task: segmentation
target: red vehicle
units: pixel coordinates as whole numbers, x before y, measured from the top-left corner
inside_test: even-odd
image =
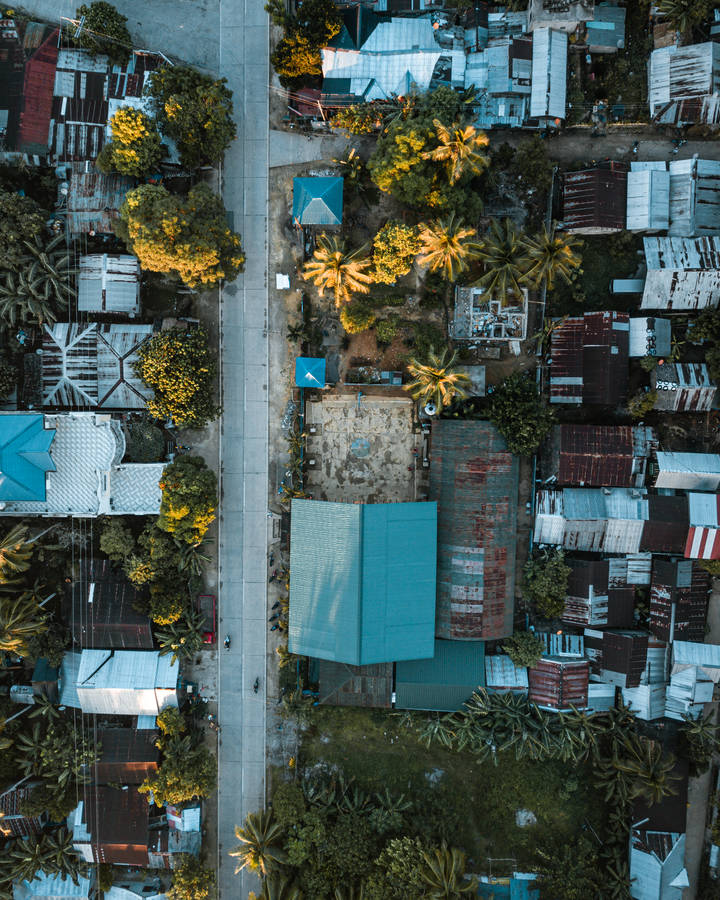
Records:
[[[198,595],[197,600],[197,608],[204,619],[204,626],[203,641],[207,644],[215,644],[216,640],[216,599],[215,595]]]

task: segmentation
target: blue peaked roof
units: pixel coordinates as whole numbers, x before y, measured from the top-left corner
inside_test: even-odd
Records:
[[[342,223],[343,203],[343,177],[322,176],[318,177],[294,178],[293,183],[293,222],[303,225],[338,225]]]
[[[296,357],[295,376],[295,384],[300,387],[315,388],[325,388],[326,362],[324,358],[306,358]]]
[[[44,429],[44,416],[40,414],[27,414],[19,413],[0,416],[0,501],[44,501],[46,497],[46,472],[56,470],[49,451],[55,435],[55,429]]]
[[[436,575],[437,505],[431,502],[374,504],[355,504],[293,499],[291,515],[291,536],[289,648],[292,653],[354,665],[368,665],[399,660],[428,658],[434,655]]]

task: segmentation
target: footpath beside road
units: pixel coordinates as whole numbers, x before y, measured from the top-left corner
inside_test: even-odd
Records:
[[[269,17],[258,0],[226,0],[220,5],[220,75],[226,78],[233,95],[238,135],[226,154],[223,175],[223,198],[236,230],[240,231],[247,260],[245,273],[221,291],[221,379],[223,408],[221,446],[221,499],[219,527],[219,641],[227,632],[233,640],[230,650],[218,650],[218,715],[221,726],[218,754],[218,885],[220,898],[246,898],[250,890],[260,890],[257,878],[245,870],[239,878],[234,875],[235,862],[227,853],[237,843],[233,829],[251,812],[265,807],[265,786],[267,587],[268,383],[267,305],[268,104]],[[260,678],[260,692],[253,693],[254,679]]]

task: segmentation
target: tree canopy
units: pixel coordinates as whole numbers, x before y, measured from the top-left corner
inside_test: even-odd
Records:
[[[284,35],[271,55],[271,62],[283,86],[299,86],[309,80],[322,75],[321,48],[325,47],[340,30],[342,22],[339,12],[333,0],[307,0],[295,5],[295,15],[288,15],[284,0],[270,0],[265,7],[275,23],[284,27]]]
[[[372,259],[374,267],[372,275],[374,281],[387,284],[394,284],[398,278],[409,273],[420,248],[417,228],[392,221],[387,223],[378,231],[373,239],[373,255]]]
[[[182,455],[165,468],[160,485],[162,492],[160,513],[157,523],[159,528],[174,536],[176,541],[191,544],[199,543],[214,520],[217,503],[217,479],[214,472],[209,469],[202,458]]]
[[[3,249],[0,258],[0,269],[14,269],[27,251],[23,241],[31,241],[43,231],[48,213],[40,207],[36,201],[19,193],[0,189],[0,244]]]
[[[523,372],[515,372],[493,390],[489,406],[489,417],[504,438],[510,451],[519,455],[528,455],[534,452],[551,429],[554,419],[554,413],[543,401],[534,382]]]
[[[549,618],[560,616],[564,610],[569,576],[571,571],[570,567],[565,564],[563,551],[559,549],[541,552],[525,564],[522,588],[523,595],[534,607],[540,615]]]
[[[214,402],[215,381],[217,368],[214,357],[210,350],[207,332],[201,327],[190,329],[179,327],[156,333],[138,349],[137,373],[144,383],[154,391],[154,396],[147,404],[149,412],[158,418],[170,418],[177,427],[202,427],[219,415],[220,409]]]
[[[103,0],[98,0],[88,6],[84,4],[77,8],[75,15],[78,20],[85,17],[78,36],[77,32],[73,32],[72,37],[75,43],[91,52],[93,56],[100,54],[106,54],[112,64],[123,65],[130,59],[132,48],[132,41],[126,25],[127,17],[121,15],[113,5]]]
[[[162,185],[143,185],[129,191],[120,209],[120,217],[115,226],[117,233],[138,258],[143,268],[175,276],[194,288],[213,285],[223,279],[232,281],[243,270],[245,258],[242,252],[240,236],[229,228],[222,201],[207,185],[200,183],[191,188],[186,198],[171,193]]]
[[[160,135],[154,122],[142,111],[129,106],[119,108],[110,121],[112,140],[104,145],[96,161],[99,170],[106,173],[114,171],[126,175],[142,177],[151,172],[157,167],[164,154]]]
[[[187,66],[167,66],[159,69],[151,75],[147,90],[153,104],[162,132],[176,142],[182,166],[193,170],[202,165],[211,165],[221,161],[225,151],[236,135],[236,126],[232,118],[232,93],[226,86],[226,79],[215,80]]]
[[[526,631],[516,632],[501,646],[515,665],[519,667],[533,667],[539,660],[545,648],[544,642],[532,632]]]
[[[172,886],[166,893],[168,900],[211,900],[215,895],[216,876],[213,870],[203,865],[197,857],[189,854],[183,854],[181,863],[172,870]]]

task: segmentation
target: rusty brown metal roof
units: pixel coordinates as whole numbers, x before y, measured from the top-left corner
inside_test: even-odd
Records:
[[[83,818],[91,838],[90,844],[94,862],[148,867],[148,860],[150,807],[146,798],[131,787],[124,790],[111,787],[88,786],[84,793]]]
[[[667,560],[655,559],[653,565],[650,598],[650,612],[649,629],[655,636],[664,641],[680,640],[704,642],[710,576],[698,563],[691,560]]]
[[[605,672],[616,673],[625,677],[619,682],[622,687],[630,688],[639,686],[647,659],[648,636],[639,632],[617,631],[594,632],[595,635],[601,634],[600,638],[588,637],[588,630],[585,631],[586,647],[594,650],[592,661],[592,670],[596,675]]]
[[[557,474],[557,484],[563,485],[623,487],[633,485],[633,463],[635,457],[633,435],[633,428],[629,426],[585,425],[567,424],[554,427],[552,439],[553,447],[553,474]]]
[[[393,663],[359,666],[323,660],[319,660],[319,699],[321,704],[340,706],[375,708],[390,708],[393,682]]]
[[[39,834],[43,829],[43,817],[25,816],[21,811],[21,804],[29,799],[32,791],[31,787],[21,786],[4,792],[0,798],[0,835],[13,836],[28,836],[32,834]]]
[[[629,586],[611,586],[609,579],[609,560],[590,560],[566,558],[566,563],[571,569],[568,584],[565,607],[562,617],[563,621],[581,626],[630,627],[634,620],[634,589]]]
[[[549,383],[550,402],[575,405],[590,404],[615,407],[625,399],[628,390],[629,330],[629,317],[627,313],[612,311],[587,313],[583,316],[568,319],[558,328],[553,331],[551,339],[551,359]]]
[[[541,659],[535,667],[529,669],[529,699],[540,706],[556,709],[568,709],[571,705],[580,708],[587,707],[589,675],[589,664],[587,660],[571,660],[548,657]]]
[[[151,778],[158,771],[159,751],[155,744],[157,733],[153,731],[119,727],[98,729],[97,740],[101,747],[100,759],[93,769],[93,783],[98,784],[117,783],[131,785],[139,785],[147,778]]]
[[[562,217],[564,225],[569,231],[589,232],[619,231],[625,229],[628,167],[626,163],[612,162],[605,167],[600,166],[575,172],[565,173],[562,196]]]
[[[648,503],[648,518],[643,524],[639,550],[659,553],[683,554],[688,534],[689,512],[687,496],[650,495],[647,499]]]
[[[493,425],[484,421],[441,420],[433,424],[429,491],[430,499],[438,501],[438,572],[436,633],[438,637],[463,640],[494,639],[510,636],[513,629],[519,459],[507,450],[505,442]]]

